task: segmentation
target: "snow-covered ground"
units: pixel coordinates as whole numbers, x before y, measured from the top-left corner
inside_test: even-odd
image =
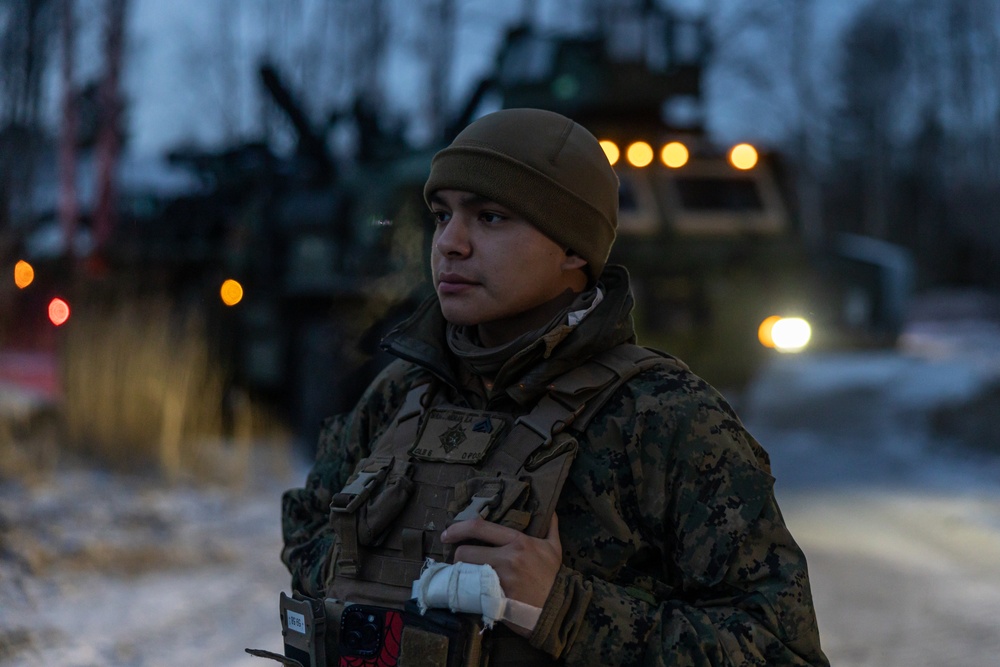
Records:
[[[771,454],[781,509],[807,555],[824,646],[833,664],[841,667],[996,666],[1000,652],[1000,444],[992,419],[1000,403],[1000,318],[974,316],[951,307],[931,307],[908,329],[900,350],[776,357],[738,403],[745,422]],[[192,664],[238,667],[270,664],[242,653],[246,646],[281,650],[276,601],[288,578],[280,563],[279,498],[282,489],[302,483],[306,465],[282,463],[269,448],[255,450],[250,480],[240,489],[171,484],[75,469],[31,481],[0,481],[0,667],[57,665],[67,667],[169,667]]]
[[[255,450],[254,473],[240,488],[171,485],[141,477],[129,477],[92,470],[66,471],[26,484],[4,482],[0,488],[0,666],[70,667],[216,665],[226,667],[267,664],[242,652],[245,646],[280,650],[277,604],[279,591],[287,585],[287,574],[280,562],[279,493],[301,481],[301,471],[275,460],[273,449]]]
[[[903,338],[900,351],[780,357],[767,367],[744,399],[743,420],[771,453],[778,497],[789,526],[807,555],[823,643],[832,664],[841,667],[993,667],[1000,662],[1000,435],[994,425],[1000,406],[1000,319],[977,317],[983,309],[947,302],[920,314]]]

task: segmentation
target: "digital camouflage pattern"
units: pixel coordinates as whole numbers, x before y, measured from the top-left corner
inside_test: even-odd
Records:
[[[530,642],[562,663],[581,665],[829,665],[820,647],[804,555],[789,534],[775,501],[767,454],[746,430],[725,400],[705,382],[685,369],[669,366],[641,373],[619,390],[578,436],[580,449],[557,507],[564,561]],[[292,586],[308,595],[323,596],[336,539],[328,523],[329,503],[402,402],[410,386],[430,373],[452,402],[474,408],[526,413],[548,382],[595,352],[633,339],[627,274],[619,267],[608,267],[601,278],[607,295],[597,310],[544,357],[539,345],[515,356],[500,372],[489,395],[451,356],[444,342],[444,324],[433,300],[386,340],[387,348],[401,358],[379,375],[352,413],[329,420],[322,433],[317,459],[304,488],[287,491],[283,499],[284,561],[292,574]]]

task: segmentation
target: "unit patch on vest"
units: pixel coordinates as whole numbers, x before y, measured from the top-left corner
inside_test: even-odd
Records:
[[[502,414],[468,410],[435,408],[428,411],[415,445],[410,451],[410,455],[422,460],[477,465],[484,460],[489,452],[505,433],[509,422],[509,417]]]

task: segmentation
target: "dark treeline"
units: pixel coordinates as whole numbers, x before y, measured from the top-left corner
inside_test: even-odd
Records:
[[[845,35],[840,64],[841,102],[830,119],[831,152],[826,177],[826,205],[832,227],[870,234],[901,243],[914,251],[927,281],[1000,286],[1000,104],[1000,4],[986,0],[955,0],[946,3],[923,0],[896,0],[876,3],[860,13]]]
[[[862,4],[843,29],[829,54],[820,54],[822,21],[833,5],[822,0],[763,0],[752,3],[714,2],[715,69],[752,87],[760,99],[758,119],[775,116],[786,131],[780,145],[789,162],[803,230],[819,244],[835,232],[861,233],[894,242],[911,249],[917,261],[920,285],[969,284],[997,288],[1000,282],[1000,128],[1000,3],[984,0],[882,0]]]
[[[35,157],[42,151],[40,127],[43,114],[43,90],[44,76],[53,59],[58,23],[58,3],[54,0],[5,0],[0,6],[0,231],[9,225],[11,209],[19,204],[19,194],[28,191],[35,171]]]
[[[1000,4],[989,0],[879,0],[861,4],[822,63],[815,48],[828,0],[705,0],[704,7],[712,33],[712,75],[736,80],[758,100],[746,112],[775,117],[783,132],[775,141],[786,159],[803,231],[817,245],[836,231],[856,232],[896,242],[910,248],[919,262],[921,284],[962,283],[1000,287],[1000,187]],[[546,23],[553,28],[556,15],[571,30],[598,30],[621,12],[640,10],[653,0],[587,0],[513,3],[504,9],[478,0],[346,0],[335,2],[249,0],[221,3],[211,12],[218,24],[212,44],[187,48],[199,62],[191,87],[176,94],[197,96],[207,118],[222,126],[221,143],[232,143],[254,132],[280,138],[282,120],[266,103],[248,104],[252,84],[240,83],[240,56],[259,48],[286,71],[297,89],[310,92],[303,101],[320,124],[357,104],[380,111],[377,121],[386,126],[421,126],[424,137],[440,134],[468,92],[456,87],[454,72],[468,52],[470,26],[500,34],[516,22]],[[40,153],[54,154],[60,129],[52,126],[60,99],[47,99],[46,81],[60,80],[62,22],[74,6],[81,40],[97,33],[114,3],[65,0],[3,0],[0,4],[0,232],[16,223]],[[421,63],[421,94],[401,104],[393,99],[390,63],[401,59]],[[77,74],[76,93],[80,143],[93,142],[97,81],[79,81],[94,68]],[[258,19],[264,23],[262,42],[240,45],[239,23]],[[143,45],[136,42],[125,46],[123,68]],[[490,50],[498,40],[474,42],[476,49]],[[103,54],[100,44],[89,53]]]

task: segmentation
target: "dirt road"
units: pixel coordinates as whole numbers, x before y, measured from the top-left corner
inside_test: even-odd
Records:
[[[889,490],[869,490],[855,493],[790,495],[782,500],[788,524],[808,556],[823,644],[832,664],[841,667],[989,667],[997,665],[1000,650],[1000,497],[979,496],[927,495]]]

